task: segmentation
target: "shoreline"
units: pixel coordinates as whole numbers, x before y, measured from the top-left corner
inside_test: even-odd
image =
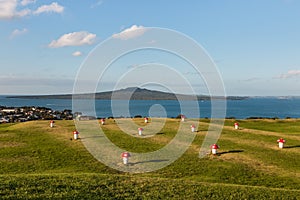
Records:
[[[86,120],[93,119],[123,119],[121,118],[128,119],[137,119],[146,117],[150,118],[151,117],[142,115],[126,116],[94,116],[82,114],[81,112],[77,112],[73,113],[71,109],[54,110],[48,107],[32,106],[0,106],[0,123],[7,122],[16,122],[20,121],[20,122],[36,120],[44,119],[46,120],[53,119],[58,120],[65,119],[70,120],[75,119],[79,114],[83,118],[88,119]],[[300,119],[299,117],[279,117],[275,116],[271,117],[251,116],[243,118],[238,118],[233,116],[229,116],[224,118],[226,120],[260,120],[258,119],[267,120]],[[180,119],[181,113],[176,116],[163,117],[157,116],[151,118],[154,118]],[[212,119],[209,117],[201,117],[197,118],[189,117],[186,119]]]
[[[189,118],[210,118],[212,110],[212,101],[200,101],[196,102],[192,101],[184,101],[180,102],[172,100],[134,100],[130,101],[118,100],[114,102],[107,100],[94,100],[96,114],[92,112],[87,111],[92,109],[88,108],[88,106],[90,101],[78,100],[80,108],[73,108],[72,100],[60,99],[10,99],[3,96],[0,99],[0,106],[8,108],[31,107],[43,107],[52,109],[54,111],[70,110],[82,112],[83,115],[96,115],[97,118],[108,118],[112,116],[117,118],[121,117],[132,118],[139,116],[143,117],[151,115],[161,117],[176,118],[179,113],[185,114]],[[225,118],[230,119],[261,119],[265,118],[274,119],[300,118],[300,98],[291,99],[263,98],[249,98],[249,99],[237,101],[233,100],[233,101],[228,100],[226,103],[226,109]],[[117,112],[113,112],[117,109],[115,108],[122,109]],[[164,110],[164,112],[159,112]]]

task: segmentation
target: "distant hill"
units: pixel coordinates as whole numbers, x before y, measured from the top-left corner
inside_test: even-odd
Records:
[[[176,94],[142,88],[132,87],[127,88],[114,91],[100,92],[93,94],[89,93],[85,94],[77,94],[73,96],[77,99],[81,99],[91,97],[92,99],[95,94],[95,99],[109,100],[111,99],[124,100],[128,99],[135,100],[178,100],[176,99],[183,100],[204,100],[217,99],[221,99],[242,100],[248,98],[248,97],[231,96],[227,97],[217,96],[211,97],[207,95],[197,95],[197,97],[192,95]],[[58,95],[37,95],[15,96],[10,96],[7,98],[14,98],[37,99],[72,99],[73,95],[71,94],[62,94]]]

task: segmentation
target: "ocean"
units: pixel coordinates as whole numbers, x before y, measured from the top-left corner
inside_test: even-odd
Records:
[[[179,101],[173,100],[131,100],[128,105],[127,101],[119,100],[114,101],[114,110],[119,110],[113,114],[110,100],[95,100],[95,107],[97,118],[118,117],[133,117],[137,116],[164,117],[175,117],[182,114],[189,118],[201,117],[202,118],[211,118],[211,101],[198,101],[197,103],[190,101],[184,101],[185,113],[182,113]],[[275,97],[252,97],[242,100],[227,100],[226,117],[229,118],[243,119],[252,117],[273,118],[300,118],[300,98],[298,97],[283,98]],[[33,99],[11,98],[6,98],[6,96],[0,96],[0,106],[17,107],[27,106],[46,107],[56,110],[63,111],[64,109],[68,109],[72,110],[72,99]],[[85,115],[89,115],[90,113],[83,110],[81,112]],[[198,104],[199,112],[195,111],[197,106]]]

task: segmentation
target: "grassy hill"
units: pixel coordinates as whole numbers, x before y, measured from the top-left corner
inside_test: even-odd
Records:
[[[49,121],[35,121],[13,124],[0,124],[0,199],[87,199],[101,199],[105,198],[118,199],[245,199],[300,199],[300,120],[239,120],[241,130],[233,130],[233,120],[226,120],[224,129],[218,143],[221,147],[219,156],[206,155],[208,156],[199,160],[198,155],[201,144],[207,131],[209,120],[202,119],[196,137],[192,145],[184,155],[172,164],[160,170],[151,173],[137,174],[123,173],[112,169],[97,161],[85,148],[80,140],[71,140],[74,127],[73,121],[56,121],[55,128],[49,128]],[[143,152],[160,148],[165,145],[174,137],[179,121],[175,119],[167,119],[166,124],[161,132],[153,137],[141,139],[136,138],[127,143],[122,142],[121,138],[129,138],[118,127],[113,120],[108,120],[107,125],[103,126],[105,134],[118,146],[130,149],[130,151]],[[286,148],[278,150],[276,141],[280,136],[287,140]],[[134,119],[137,124],[143,125],[143,119]],[[190,119],[184,123],[192,123]]]

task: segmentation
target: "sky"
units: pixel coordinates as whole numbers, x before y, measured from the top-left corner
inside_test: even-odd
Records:
[[[150,1],[132,0],[25,0],[0,0],[0,95],[15,94],[53,94],[72,93],[74,89],[74,84],[88,61],[92,52],[97,52],[97,48],[105,48],[102,44],[111,39],[123,42],[133,43],[143,36],[147,36],[149,26],[164,30],[170,30],[189,38],[199,45],[212,61],[224,85],[226,95],[251,96],[300,96],[300,1],[294,0],[254,0],[250,1],[240,0],[192,0],[188,1],[170,0],[154,0]],[[96,91],[104,91],[117,88],[136,86],[152,88],[160,88],[183,93],[187,92],[187,85],[198,93],[205,94],[210,92],[205,84],[213,84],[205,80],[206,73],[202,74],[204,78],[197,74],[191,65],[181,58],[168,52],[156,50],[143,49],[116,58],[106,70],[97,87]],[[147,76],[148,83],[136,78],[138,76]],[[173,40],[172,45],[181,46],[180,41]],[[153,36],[153,43],[164,40]],[[182,85],[179,79],[173,80],[178,74],[183,80]],[[103,49],[109,53],[115,49]],[[99,67],[102,59],[99,55]]]

